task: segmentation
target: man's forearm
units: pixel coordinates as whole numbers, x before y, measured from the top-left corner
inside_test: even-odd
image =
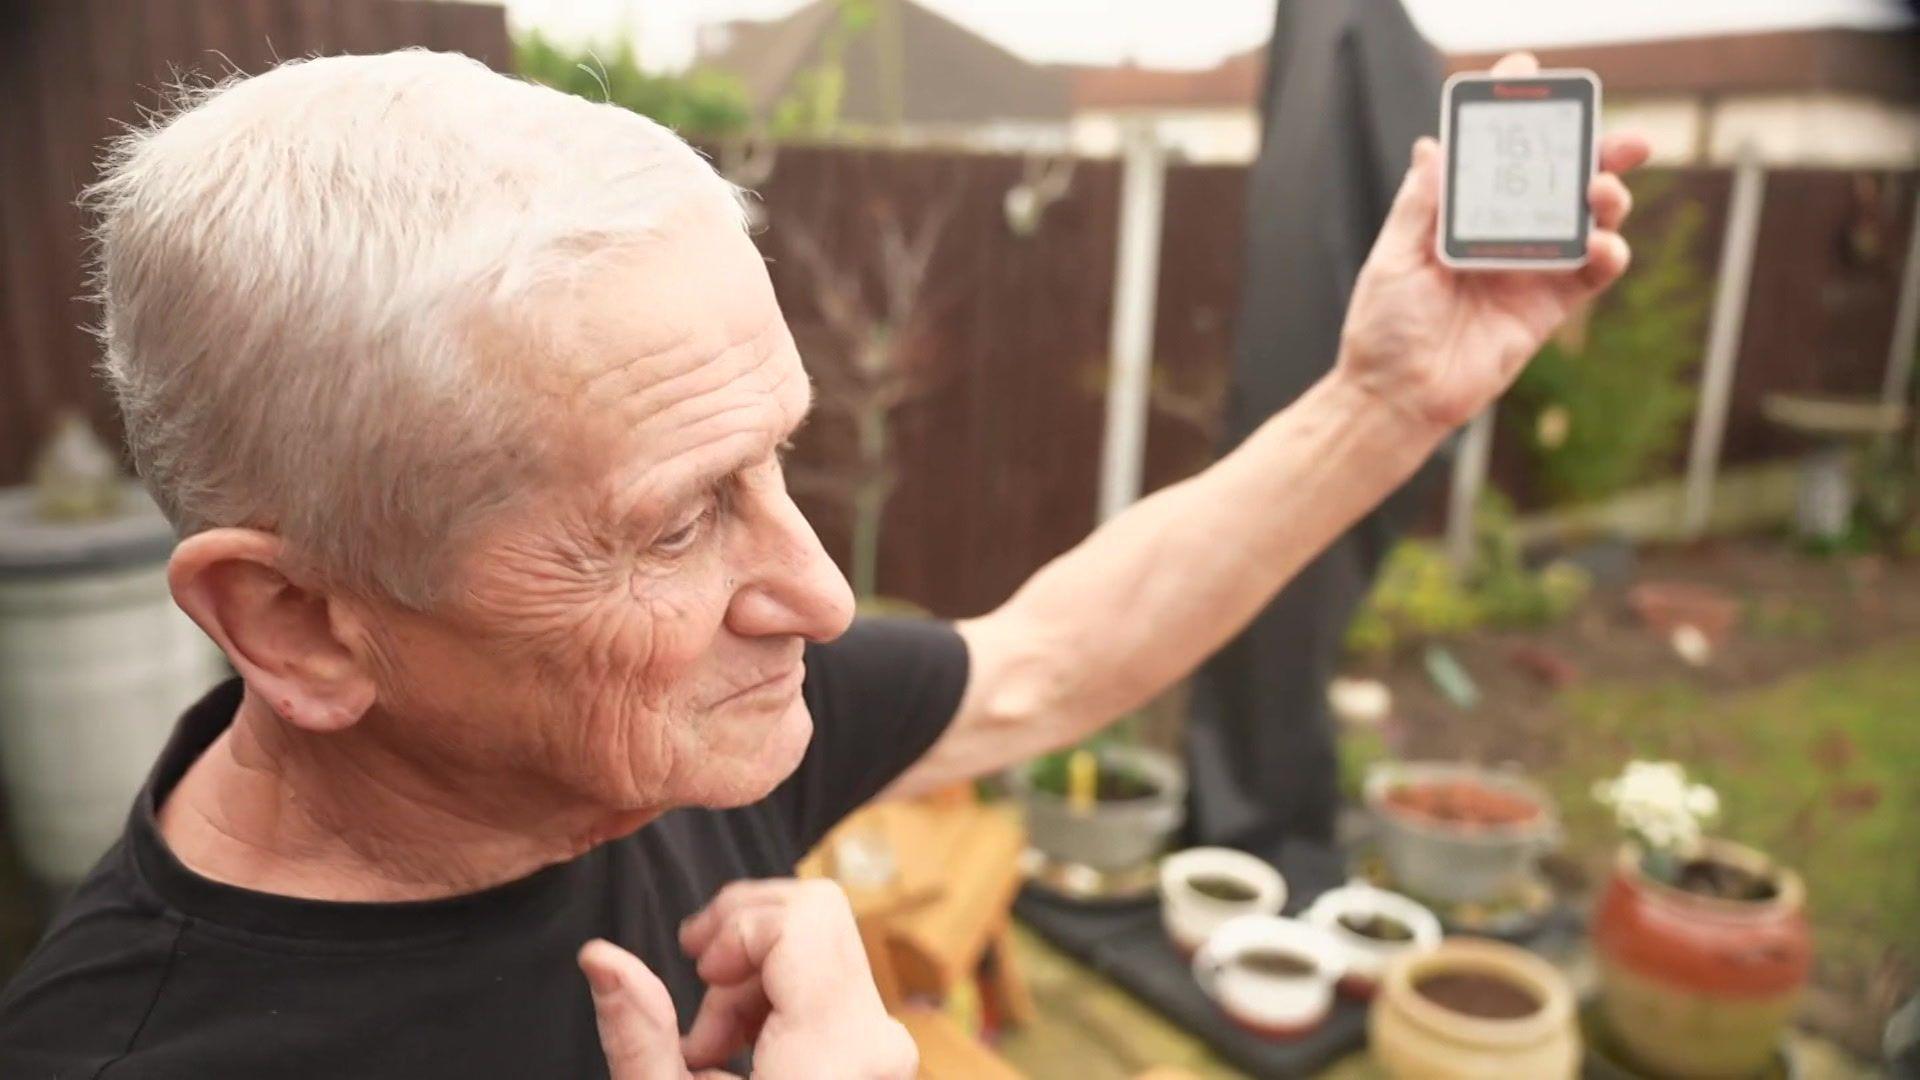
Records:
[[[1185,675],[1239,631],[1302,567],[1414,472],[1445,433],[1412,419],[1337,374],[1323,379],[1209,470],[1140,501],[1034,575],[1003,607],[963,628],[974,648],[981,708],[990,716],[1020,721],[1021,741],[1068,744],[1151,698]]]

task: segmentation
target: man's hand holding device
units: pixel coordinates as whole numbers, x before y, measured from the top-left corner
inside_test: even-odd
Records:
[[[1412,164],[1355,287],[1343,334],[1338,373],[1405,418],[1409,441],[1429,448],[1499,396],[1565,317],[1616,280],[1627,268],[1630,250],[1618,230],[1631,209],[1631,198],[1619,175],[1645,162],[1650,148],[1634,134],[1602,135],[1588,153],[1567,146],[1594,139],[1599,88],[1582,77],[1573,81],[1586,90],[1565,98],[1496,97],[1486,90],[1482,102],[1458,98],[1466,85],[1532,87],[1540,72],[1533,56],[1513,53],[1480,80],[1451,82],[1448,109],[1480,104],[1497,110],[1443,123],[1455,143],[1446,150],[1427,137],[1414,145]],[[1519,241],[1463,239],[1456,223],[1463,223],[1469,237],[1549,229],[1538,259],[1519,259]],[[1579,181],[1568,181],[1558,172],[1548,180],[1540,154],[1522,158],[1545,133],[1558,154],[1554,170],[1581,169]],[[1493,186],[1476,192],[1448,188],[1448,174]],[[1564,142],[1571,109],[1576,109],[1581,133]],[[1479,244],[1493,245],[1498,257],[1473,258]],[[1546,112],[1504,113],[1507,105],[1547,108]],[[1467,247],[1446,255],[1449,237]],[[1448,155],[1461,157],[1458,170],[1449,166]],[[1490,150],[1492,159],[1467,158]],[[1462,142],[1462,127],[1474,137]]]

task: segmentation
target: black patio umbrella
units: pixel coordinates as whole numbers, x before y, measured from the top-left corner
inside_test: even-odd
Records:
[[[1250,177],[1246,262],[1235,366],[1229,394],[1225,439],[1230,448],[1330,369],[1355,278],[1409,162],[1412,141],[1437,126],[1441,65],[1397,0],[1280,0],[1269,56],[1262,151]],[[1338,795],[1334,733],[1325,698],[1347,623],[1384,553],[1443,469],[1436,462],[1310,564],[1245,631],[1208,662],[1195,680],[1188,745],[1192,784],[1190,830],[1197,842],[1238,847],[1278,860],[1281,845],[1324,847],[1332,842]]]

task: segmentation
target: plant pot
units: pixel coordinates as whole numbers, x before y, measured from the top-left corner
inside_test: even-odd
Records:
[[[1555,845],[1559,832],[1551,802],[1543,790],[1511,773],[1466,765],[1438,763],[1387,763],[1370,770],[1365,787],[1365,801],[1379,823],[1379,848],[1395,887],[1425,900],[1449,904],[1484,903],[1520,893],[1530,879],[1536,859]],[[1411,811],[1396,803],[1396,790],[1403,787],[1420,789],[1440,785],[1466,785],[1502,798],[1531,804],[1535,812],[1523,819],[1497,824],[1450,821]]]
[[[1268,915],[1251,915],[1234,918],[1216,929],[1194,957],[1193,973],[1200,987],[1236,1024],[1265,1038],[1284,1040],[1303,1037],[1324,1022],[1331,1008],[1335,985],[1344,972],[1345,953],[1329,934],[1298,920]],[[1245,964],[1250,954],[1280,955],[1301,964],[1301,969],[1284,975]]]
[[[1670,581],[1646,581],[1628,591],[1628,604],[1641,620],[1664,639],[1669,639],[1681,626],[1691,626],[1707,638],[1708,642],[1716,647],[1724,643],[1734,630],[1740,614],[1739,602],[1721,590],[1697,583]]]
[[[1462,938],[1447,940],[1431,952],[1401,957],[1387,968],[1368,1019],[1372,1057],[1393,1077],[1409,1080],[1480,1080],[1487,1077],[1525,1077],[1529,1080],[1565,1080],[1574,1076],[1581,1056],[1572,989],[1562,975],[1547,962],[1520,948],[1497,942]],[[1491,981],[1522,1006],[1510,1015],[1476,1015],[1437,1001],[1420,988],[1443,976],[1455,980]]]
[[[1140,798],[1095,803],[1089,811],[1075,810],[1064,796],[1034,787],[1029,767],[1015,768],[1009,775],[1009,786],[1023,805],[1031,844],[1056,862],[1088,866],[1109,873],[1140,867],[1158,856],[1185,819],[1186,776],[1182,765],[1170,756],[1141,747],[1115,746],[1098,751],[1101,766],[1128,770],[1142,777],[1156,790]]]
[[[1636,848],[1621,850],[1594,921],[1593,940],[1601,977],[1601,1006],[1610,1036],[1639,1065],[1659,1072],[1696,1077],[1748,1077],[1766,1066],[1773,1057],[1811,970],[1812,949],[1802,880],[1755,850],[1725,841],[1708,840],[1705,858],[1739,868],[1771,882],[1775,894],[1766,900],[1732,900],[1694,894],[1647,877]]]
[[[1346,974],[1338,985],[1342,993],[1363,1000],[1373,997],[1386,968],[1399,957],[1427,952],[1438,947],[1443,936],[1440,922],[1430,910],[1410,898],[1362,883],[1357,883],[1324,892],[1302,916],[1303,920],[1328,932],[1343,948],[1347,956]],[[1389,940],[1369,935],[1351,927],[1350,921],[1373,918],[1390,920],[1405,928],[1410,936],[1403,940]]]
[[[1180,851],[1163,860],[1158,871],[1163,923],[1171,940],[1183,954],[1192,956],[1218,928],[1234,918],[1246,915],[1279,915],[1288,894],[1284,879],[1272,866],[1250,854],[1227,848],[1203,847]],[[1223,882],[1238,887],[1237,896],[1211,895],[1208,890],[1211,882]]]

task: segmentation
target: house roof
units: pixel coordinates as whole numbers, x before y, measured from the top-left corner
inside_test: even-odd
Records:
[[[1031,63],[911,0],[882,0],[872,22],[845,40],[841,61],[845,82],[838,116],[855,124],[973,123],[1007,119],[1063,120],[1070,115],[1067,79],[1060,71]],[[779,21],[727,23],[725,46],[698,64],[732,73],[744,83],[754,112],[765,117],[791,91],[798,76],[820,64],[830,54],[840,22],[839,7],[833,0],[815,0]]]
[[[1828,28],[1719,35],[1536,49],[1542,66],[1588,68],[1598,73],[1608,94],[1647,95],[1830,91],[1869,96],[1897,102],[1920,102],[1920,29],[1905,27],[1886,30]],[[1450,55],[1446,60],[1450,71],[1483,70],[1499,57],[1495,52]]]
[[[1073,107],[1077,110],[1098,110],[1149,107],[1227,108],[1249,106],[1258,101],[1264,76],[1267,49],[1264,45],[1230,56],[1214,67],[1198,70],[1153,69],[1129,65],[1115,67],[1077,66],[1063,68],[1070,78]]]
[[[1744,93],[1801,93],[1821,90],[1870,96],[1896,102],[1920,102],[1920,28],[1881,30],[1828,28],[1704,36],[1536,49],[1543,66],[1591,68],[1600,75],[1608,93],[1623,95]],[[1191,72],[1134,67],[1063,67],[1069,76],[1076,110],[1132,108],[1255,107],[1262,87],[1266,45],[1231,56],[1213,68]],[[1452,54],[1445,59],[1449,71],[1484,70],[1501,56],[1498,52]]]

